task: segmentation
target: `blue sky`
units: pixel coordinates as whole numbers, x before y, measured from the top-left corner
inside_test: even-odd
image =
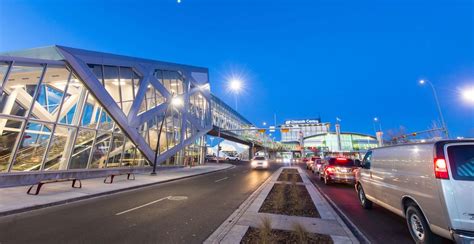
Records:
[[[14,50],[56,44],[80,48],[209,67],[212,91],[233,107],[235,102],[226,87],[226,80],[233,74],[243,75],[245,82],[245,91],[238,96],[238,111],[258,125],[264,121],[272,123],[275,112],[279,123],[286,119],[314,118],[321,114],[323,121],[334,123],[337,116],[342,119],[342,131],[373,133],[373,117],[379,117],[384,130],[404,126],[409,132],[427,129],[438,116],[431,90],[416,83],[421,78],[429,80],[437,87],[443,112],[453,136],[474,136],[474,106],[462,101],[460,92],[463,88],[474,85],[474,0],[384,0],[372,1],[310,0],[306,1],[290,0],[257,1],[243,0],[181,0],[180,5],[175,0],[135,1],[50,1],[2,0],[0,4],[0,51]]]

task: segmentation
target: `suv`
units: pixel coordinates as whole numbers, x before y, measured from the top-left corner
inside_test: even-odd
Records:
[[[474,140],[443,140],[435,142],[399,145],[373,149],[367,152],[356,175],[357,181],[355,185],[362,208],[369,209],[375,203],[405,218],[410,232],[416,243],[431,243],[437,240],[439,235],[454,240],[459,243],[474,243]]]
[[[267,158],[263,156],[255,156],[251,161],[251,168],[254,169],[260,168],[263,169],[267,169],[269,165]]]
[[[228,161],[240,161],[240,157],[236,155],[234,156],[227,156],[226,159]]]
[[[354,172],[357,168],[353,160],[348,158],[342,157],[331,157],[324,160],[324,163],[320,166],[319,171],[319,176],[320,180],[325,182],[324,183],[327,185],[333,182],[355,183],[355,177]]]

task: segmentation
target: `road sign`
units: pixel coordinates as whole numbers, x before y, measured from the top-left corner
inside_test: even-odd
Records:
[[[281,132],[284,133],[290,132],[289,131],[289,129],[287,128],[281,128]]]
[[[271,132],[275,132],[275,126],[269,126],[269,131]]]
[[[258,132],[263,133],[265,133],[266,129],[258,129]]]

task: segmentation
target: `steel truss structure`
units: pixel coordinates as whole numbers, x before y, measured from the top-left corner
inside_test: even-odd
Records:
[[[24,172],[66,171],[134,167],[149,167],[154,161],[156,147],[158,151],[157,165],[181,165],[192,161],[197,163],[203,152],[203,136],[212,129],[211,98],[207,69],[198,67],[90,51],[60,46],[48,47],[0,54],[0,174]]]

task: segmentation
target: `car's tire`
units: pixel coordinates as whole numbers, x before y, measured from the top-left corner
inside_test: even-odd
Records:
[[[326,185],[330,185],[331,183],[331,181],[327,178],[329,177],[324,176],[324,184]]]
[[[373,202],[366,198],[365,192],[364,191],[361,185],[359,184],[357,188],[358,190],[358,198],[361,205],[364,209],[371,209],[373,206]]]
[[[440,242],[440,238],[432,232],[423,214],[416,204],[412,203],[407,207],[405,214],[407,225],[410,233],[415,242],[419,244],[425,244],[438,243]]]

